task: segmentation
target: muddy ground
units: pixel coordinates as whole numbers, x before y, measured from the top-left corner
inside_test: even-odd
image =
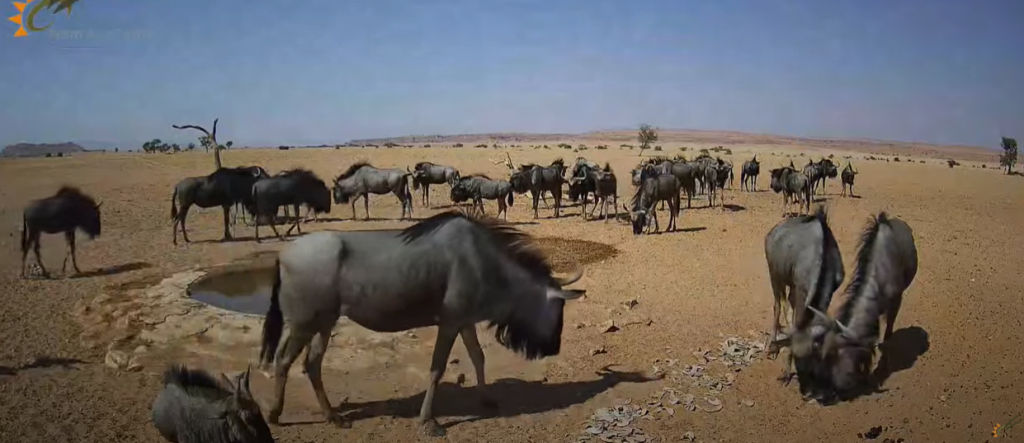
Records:
[[[756,341],[770,325],[771,295],[763,250],[763,237],[781,217],[781,197],[768,191],[767,168],[790,162],[807,163],[797,147],[734,147],[737,180],[726,196],[726,209],[706,209],[703,197],[683,212],[677,233],[636,237],[620,222],[583,221],[574,205],[557,220],[542,206],[540,220],[533,220],[527,196],[517,196],[508,220],[535,236],[601,242],[600,251],[573,243],[547,245],[554,256],[595,254],[579,286],[588,290],[587,298],[567,305],[562,355],[530,363],[508,352],[483,333],[489,382],[501,405],[496,416],[479,416],[471,368],[462,345],[457,345],[435,408],[452,441],[575,442],[596,410],[625,403],[647,406],[652,394],[669,393],[648,408],[651,419],[635,419],[633,441],[749,442],[754,441],[858,441],[874,427],[882,427],[876,441],[957,442],[990,440],[993,426],[1023,412],[1019,303],[1023,286],[1019,273],[1024,247],[1021,178],[972,167],[949,168],[937,158],[922,163],[864,161],[865,154],[836,152],[837,158],[850,155],[860,171],[855,198],[839,197],[839,183],[831,181],[820,203],[826,205],[850,276],[858,236],[869,216],[883,209],[911,224],[919,248],[920,270],[905,297],[894,340],[896,367],[880,392],[827,408],[802,401],[795,384],[784,388],[777,380],[783,364],[754,355],[736,369],[696,355],[719,355],[722,342],[732,337]],[[253,242],[251,227],[236,226],[237,242],[221,243],[220,210],[194,210],[189,219],[191,245],[171,246],[170,189],[179,178],[210,173],[211,155],[198,153],[173,155],[89,154],[67,158],[3,160],[0,166],[0,442],[162,442],[149,420],[149,407],[161,385],[161,372],[168,363],[181,362],[227,372],[243,370],[258,349],[244,340],[233,341],[229,323],[242,335],[256,334],[259,320],[200,306],[191,312],[211,325],[194,334],[158,343],[140,311],[146,292],[166,279],[282,248],[280,241]],[[307,380],[293,367],[281,426],[272,428],[279,442],[365,441],[369,442],[422,441],[415,419],[425,386],[433,330],[414,331],[375,341],[350,326],[331,343],[325,377],[329,395],[355,423],[349,430],[323,423]],[[43,238],[43,258],[56,280],[19,280],[21,210],[29,200],[50,195],[63,183],[74,184],[103,201],[103,234],[93,241],[79,240],[78,262],[85,273],[77,278],[59,279],[64,247],[60,235]],[[252,150],[224,152],[225,165],[261,164],[272,172],[303,165],[327,179],[358,159],[403,168],[423,159],[453,165],[464,171],[505,176],[495,149],[433,149]],[[323,222],[304,225],[303,230],[400,228],[399,207],[393,196],[374,196],[371,202],[372,221],[350,221],[350,207],[335,207]],[[616,149],[583,152],[619,172],[621,204],[631,195],[627,171],[637,162],[636,151]],[[763,162],[759,193],[737,192],[739,164],[755,150]],[[547,162],[570,151],[511,149],[513,161]],[[132,370],[105,365],[108,347],[136,355]],[[270,399],[269,380],[254,374],[253,391],[264,403]],[[695,411],[665,398],[689,396],[706,403]],[[446,185],[432,188],[433,206],[448,205]],[[415,194],[417,218],[443,209],[425,209]],[[694,376],[697,363],[710,375]],[[833,310],[846,298],[837,293]]]

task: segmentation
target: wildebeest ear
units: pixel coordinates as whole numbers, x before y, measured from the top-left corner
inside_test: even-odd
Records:
[[[250,388],[251,363],[247,367],[246,371],[239,375],[238,381],[238,385],[236,389],[236,397],[242,396],[240,397],[247,399],[252,399]]]

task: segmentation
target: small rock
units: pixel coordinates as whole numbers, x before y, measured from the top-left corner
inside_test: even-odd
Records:
[[[687,441],[695,441],[695,435],[692,431],[688,431],[683,435],[683,439]]]
[[[939,399],[941,402],[946,402],[947,398],[944,394],[943,396],[940,396]]]
[[[610,333],[618,331],[619,327],[615,325],[614,320],[609,320],[601,324],[601,329],[603,333]]]
[[[603,346],[591,350],[590,353],[591,356],[594,356],[607,353],[607,352]]]
[[[633,309],[635,307],[639,304],[637,299],[634,298],[629,300],[625,302],[623,302],[623,305],[629,310]]]
[[[127,366],[129,361],[129,357],[125,352],[116,350],[109,350],[105,357],[105,365],[111,368],[119,370]]]
[[[126,370],[129,372],[137,372],[142,370],[144,366],[133,359],[132,359],[131,363],[127,366]]]
[[[460,372],[457,376],[456,380],[456,384],[460,386],[464,384],[466,382],[466,378],[465,374],[461,373]]]
[[[133,352],[135,354],[142,354],[148,351],[148,349],[145,345],[141,345],[137,347],[136,347]]]
[[[461,361],[457,358],[450,360],[450,364],[457,364]]]
[[[120,329],[128,329],[130,325],[130,318],[126,317],[119,317],[116,323],[116,327]]]
[[[581,329],[586,327],[587,325],[586,323],[582,322],[578,322],[574,325],[576,329]]]
[[[744,399],[743,401],[742,399],[742,404],[748,407],[753,407],[755,403],[754,402],[753,400],[749,399]]]

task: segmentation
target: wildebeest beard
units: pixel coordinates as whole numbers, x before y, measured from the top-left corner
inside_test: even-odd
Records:
[[[489,322],[489,326],[495,327],[495,339],[501,344],[508,349],[521,354],[530,361],[559,354],[563,323],[564,307],[565,299],[550,299],[545,303],[551,303],[545,308],[558,310],[556,323],[552,331],[545,336],[537,333],[531,322],[536,321],[533,317],[513,312],[505,320]]]

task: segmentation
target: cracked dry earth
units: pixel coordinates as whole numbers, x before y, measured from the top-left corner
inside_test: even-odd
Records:
[[[508,219],[537,238],[563,271],[574,258],[588,264],[579,287],[589,290],[586,298],[567,305],[562,355],[530,363],[506,351],[483,333],[490,388],[501,404],[496,416],[479,417],[470,364],[461,345],[456,345],[435,409],[449,434],[441,441],[421,437],[415,419],[425,386],[434,331],[430,328],[385,336],[340,323],[327,355],[325,380],[329,396],[355,424],[348,430],[323,423],[307,380],[293,367],[281,426],[272,429],[280,442],[366,441],[549,442],[600,441],[658,442],[849,441],[979,442],[991,438],[991,427],[1020,413],[1023,352],[1019,345],[1023,213],[1021,179],[978,168],[948,168],[937,158],[924,163],[866,162],[862,153],[836,152],[837,157],[852,155],[859,170],[856,198],[842,198],[834,180],[823,197],[850,276],[858,235],[869,215],[885,209],[914,228],[921,267],[905,298],[894,340],[901,353],[881,392],[827,408],[804,402],[795,385],[780,386],[781,360],[765,360],[757,344],[770,324],[771,296],[763,253],[763,237],[780,218],[780,197],[774,193],[726,191],[727,210],[705,209],[706,199],[694,199],[694,210],[684,210],[677,233],[634,237],[623,223],[581,220],[574,205],[558,220],[542,207],[541,220],[533,221],[527,196],[518,196]],[[216,371],[240,371],[256,356],[260,318],[224,311],[184,299],[184,285],[221,265],[270,261],[283,242],[252,242],[252,227],[234,227],[238,242],[220,243],[219,210],[198,210],[189,214],[191,245],[172,247],[168,207],[172,186],[179,178],[209,173],[209,155],[84,154],[72,158],[0,160],[0,442],[160,442],[148,418],[166,364],[182,362]],[[80,278],[44,280],[18,278],[21,212],[28,200],[48,196],[62,183],[76,184],[103,202],[103,236],[79,242]],[[226,165],[261,164],[272,172],[302,165],[330,178],[354,161],[367,159],[379,166],[407,166],[424,159],[454,165],[463,171],[505,176],[491,149],[379,149],[230,150],[223,155]],[[399,229],[409,224],[396,221],[400,210],[393,196],[375,196],[370,203],[374,221],[352,222],[350,207],[336,207],[322,222],[305,224],[303,230]],[[733,147],[737,167],[756,150],[766,169],[800,158],[799,146]],[[620,204],[629,200],[628,170],[638,161],[633,151],[614,149],[583,153],[600,162],[609,161],[620,177]],[[57,277],[64,249],[62,237],[54,235],[43,238],[43,260]],[[566,151],[511,149],[513,160],[546,163]],[[270,401],[269,380],[254,374],[253,391],[262,402]],[[433,205],[447,205],[447,186],[434,186]],[[417,218],[442,210],[424,209],[416,195]],[[759,187],[769,185],[766,171]]]

